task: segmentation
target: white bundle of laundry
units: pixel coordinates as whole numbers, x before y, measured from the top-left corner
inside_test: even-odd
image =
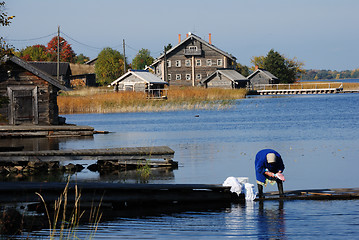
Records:
[[[254,185],[249,183],[249,181],[248,177],[229,177],[224,181],[223,186],[227,186],[231,187],[230,191],[238,194],[238,196],[243,193],[244,195],[245,193],[245,199],[249,201],[253,201],[256,197],[256,193],[254,189]]]

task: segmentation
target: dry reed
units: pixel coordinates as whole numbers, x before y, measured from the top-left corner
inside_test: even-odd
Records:
[[[49,226],[49,238],[52,239],[58,238],[61,239],[79,239],[76,235],[76,230],[79,226],[80,220],[83,215],[85,211],[80,210],[80,204],[81,194],[76,185],[75,184],[74,204],[73,202],[72,212],[68,215],[68,202],[69,182],[69,178],[65,187],[62,193],[54,203],[53,214],[53,222],[51,219],[50,213],[44,198],[40,195],[42,194],[36,193],[40,198],[44,205],[48,220]],[[102,201],[102,199],[98,207],[91,207],[89,223],[92,224],[91,228],[87,237],[91,238],[96,234],[97,228],[102,216],[102,213],[100,213],[100,209]]]
[[[63,114],[86,113],[99,113],[122,112],[147,112],[170,111],[179,110],[202,109],[219,109],[231,107],[231,104],[237,99],[244,98],[247,92],[245,89],[208,89],[193,87],[171,87],[168,91],[168,100],[161,100],[147,99],[147,95],[142,92],[130,92],[126,91],[122,92],[118,92],[108,91],[101,89],[96,90],[92,89],[84,89],[63,93],[58,98],[59,113]]]

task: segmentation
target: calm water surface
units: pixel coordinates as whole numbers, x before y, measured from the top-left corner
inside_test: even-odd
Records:
[[[154,177],[150,183],[208,183],[221,184],[228,176],[249,177],[250,183],[255,183],[254,170],[254,157],[256,152],[264,148],[274,148],[282,155],[286,168],[284,173],[286,177],[285,190],[344,187],[358,187],[357,177],[359,166],[359,94],[338,94],[334,95],[315,95],[272,97],[254,97],[238,101],[233,108],[219,111],[181,111],[157,113],[130,113],[66,115],[67,122],[79,125],[91,125],[97,130],[105,130],[113,132],[106,135],[95,135],[93,139],[68,141],[60,143],[61,149],[78,148],[98,148],[167,145],[176,151],[174,160],[179,162],[179,168],[163,177]],[[254,203],[248,203],[244,205],[233,205],[225,209],[213,211],[189,212],[157,216],[148,216],[140,218],[119,218],[113,221],[101,223],[95,238],[124,239],[239,239],[311,239],[316,238],[335,239],[359,236],[359,200],[351,201],[297,201]],[[76,177],[83,180],[109,180],[85,170]],[[87,226],[82,226],[78,234],[83,238],[87,236]],[[275,186],[268,186],[265,191],[277,190]]]

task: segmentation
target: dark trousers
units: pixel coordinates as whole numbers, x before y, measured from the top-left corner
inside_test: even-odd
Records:
[[[283,186],[283,182],[281,180],[277,179],[276,180],[277,185],[278,189],[278,190],[280,197],[283,197],[284,195]],[[258,188],[258,197],[260,198],[264,198],[263,187],[263,185],[257,184]]]

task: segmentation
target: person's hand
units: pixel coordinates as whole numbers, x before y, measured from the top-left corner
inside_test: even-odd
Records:
[[[274,176],[280,180],[284,182],[285,180],[285,178],[283,174],[279,172],[274,175]]]

